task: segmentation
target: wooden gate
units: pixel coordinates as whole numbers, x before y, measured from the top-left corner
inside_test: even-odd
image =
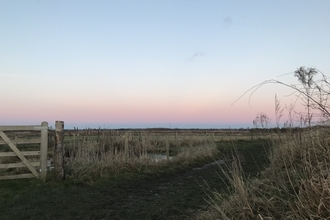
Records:
[[[0,180],[7,179],[31,178],[46,179],[47,163],[48,137],[48,122],[42,122],[41,125],[21,126],[0,126],[0,145],[9,145],[9,152],[8,150],[0,152],[0,159],[4,158],[13,157],[19,158],[21,162],[11,163],[0,163],[0,169],[4,169],[17,168],[28,167],[29,173],[18,174],[10,175],[0,175]],[[14,138],[14,140],[11,140],[6,133],[14,132],[15,131],[29,131],[33,132],[39,130],[41,135],[37,138],[28,139],[26,138]],[[20,151],[17,146],[23,144],[40,144],[40,151]],[[26,158],[32,157],[36,158],[36,156],[40,157],[39,161],[30,161]]]

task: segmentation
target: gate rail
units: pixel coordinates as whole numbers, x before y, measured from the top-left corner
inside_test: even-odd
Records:
[[[0,176],[0,180],[7,179],[31,178],[46,179],[47,163],[48,139],[48,122],[42,122],[41,125],[34,125],[24,126],[20,125],[16,126],[0,126],[0,144],[7,144],[13,152],[0,152],[0,157],[13,157],[17,156],[22,162],[0,164],[0,169],[27,167],[29,169],[30,173],[11,175]],[[36,139],[22,139],[13,141],[6,135],[5,131],[40,131],[40,138]],[[17,144],[30,144],[33,143],[40,143],[40,151],[21,151],[17,148]],[[26,156],[40,156],[40,162],[32,162],[27,159]],[[40,167],[40,172],[35,168],[36,167]],[[1,137],[3,140],[2,142]]]

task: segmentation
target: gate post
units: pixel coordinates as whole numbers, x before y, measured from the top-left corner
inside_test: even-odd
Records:
[[[169,143],[168,138],[167,136],[165,141],[166,151],[166,160],[169,160]]]
[[[44,182],[46,179],[47,165],[47,161],[48,143],[48,122],[43,121],[41,124],[42,127],[47,127],[41,129],[41,139],[40,156],[40,177]]]
[[[63,133],[64,127],[64,122],[62,121],[56,121],[55,124],[55,138],[54,157],[54,164],[55,178],[58,180],[64,180],[64,159],[63,154],[64,150],[63,146],[64,138],[64,131]]]

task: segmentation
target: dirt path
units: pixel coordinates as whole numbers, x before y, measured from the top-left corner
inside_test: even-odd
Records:
[[[153,175],[140,175],[131,179],[111,180],[103,180],[91,186],[81,185],[64,184],[60,186],[49,184],[45,186],[41,186],[36,189],[30,187],[24,190],[20,190],[18,194],[4,200],[0,206],[0,219],[76,219],[83,219],[87,220],[96,219],[189,219],[198,211],[207,207],[207,197],[206,193],[214,189],[220,190],[224,187],[221,180],[216,173],[219,169],[217,163],[202,167],[190,168],[184,171],[173,172],[157,176]],[[3,185],[1,189],[3,191],[13,189],[12,185],[7,188]]]
[[[207,200],[207,193],[216,189],[220,191],[224,186],[220,178],[216,173],[220,171],[218,163],[212,163],[206,166],[193,168],[188,170],[163,176],[148,180],[142,180],[139,182],[134,182],[122,187],[124,191],[122,198],[116,202],[115,207],[122,207],[121,213],[116,209],[109,211],[108,214],[109,219],[117,218],[136,219],[189,219],[197,210],[206,209],[207,205],[206,198]]]
[[[189,219],[201,210],[206,210],[208,206],[207,200],[210,193],[215,190],[220,192],[227,189],[222,176],[218,163],[210,163],[204,166],[191,168],[184,170],[156,175],[137,175],[131,178],[106,180],[100,181],[91,186],[85,185],[76,185],[67,183],[61,184],[51,183],[34,188],[30,186],[23,189],[19,185],[17,192],[13,191],[16,186],[4,184],[0,186],[1,199],[0,208],[0,219],[8,219],[12,220],[17,219],[82,219],[86,220],[101,219]],[[250,147],[241,147],[240,153],[244,155],[245,161],[244,168],[247,175],[257,172],[264,162],[262,153],[263,145],[252,143]],[[245,146],[248,144],[244,142],[240,145]]]

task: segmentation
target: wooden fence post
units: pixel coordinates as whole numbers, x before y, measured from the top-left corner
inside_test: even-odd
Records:
[[[128,141],[128,135],[127,131],[124,135],[124,151],[125,159],[127,160],[129,157]]]
[[[63,146],[64,138],[64,131],[63,133],[64,127],[64,122],[62,121],[56,121],[55,126],[55,138],[54,157],[54,164],[55,178],[58,180],[64,180],[64,159],[63,154],[64,150]]]
[[[167,137],[165,142],[166,148],[166,159],[169,160],[169,144],[168,137]]]
[[[44,181],[46,180],[47,166],[47,161],[48,143],[48,122],[43,121],[41,124],[42,127],[47,127],[41,129],[41,139],[40,156],[40,178]]]

